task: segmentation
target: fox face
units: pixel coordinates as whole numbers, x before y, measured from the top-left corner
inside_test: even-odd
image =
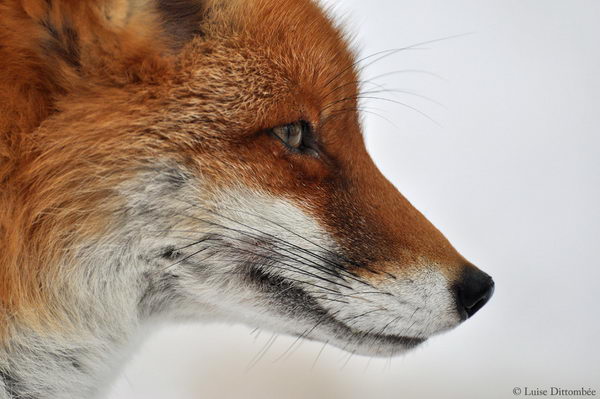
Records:
[[[30,44],[15,40],[3,49],[13,61],[28,50],[35,56],[35,68],[25,62],[4,84],[15,98],[1,117],[6,139],[1,144],[4,212],[1,216],[4,251],[2,305],[25,330],[59,325],[73,327],[116,324],[116,319],[224,319],[326,342],[357,354],[389,356],[414,347],[433,335],[454,327],[478,311],[492,296],[493,279],[465,260],[436,228],[379,172],[366,150],[360,130],[358,65],[343,36],[322,11],[309,0],[106,1],[8,2],[2,26],[11,26],[7,16],[39,34]],[[1,67],[5,72],[15,65],[7,61]]]

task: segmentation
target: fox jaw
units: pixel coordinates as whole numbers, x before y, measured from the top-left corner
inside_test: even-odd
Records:
[[[0,156],[6,152],[2,202],[13,213],[0,215],[3,246],[0,318],[6,320],[0,351],[0,370],[7,390],[41,378],[27,368],[54,350],[78,359],[64,363],[64,369],[76,374],[109,367],[98,349],[125,345],[142,323],[153,320],[228,320],[329,343],[354,353],[374,356],[399,354],[464,321],[485,304],[493,292],[493,281],[458,254],[445,238],[380,173],[366,152],[359,122],[357,65],[341,34],[317,6],[308,0],[188,1],[11,1],[3,5],[1,27],[36,31],[41,41],[5,43],[3,57],[14,62],[26,50],[37,56],[34,67],[25,62],[4,85],[15,98],[0,117],[7,141],[0,136]],[[44,91],[23,81],[45,81]],[[55,355],[47,367],[63,365]],[[15,64],[7,61],[0,66],[6,72]]]

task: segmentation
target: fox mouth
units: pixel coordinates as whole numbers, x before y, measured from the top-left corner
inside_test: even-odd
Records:
[[[322,323],[314,330],[314,334],[304,334],[309,338],[320,341],[325,341],[339,347],[344,350],[354,353],[372,356],[388,356],[404,352],[414,348],[427,340],[426,338],[418,337],[413,337],[378,333],[377,330],[382,330],[381,326],[376,326],[370,330],[364,331],[353,329],[325,309],[320,308],[324,314]]]
[[[332,312],[324,307],[309,293],[299,285],[283,277],[265,271],[257,266],[251,266],[248,273],[248,280],[269,297],[271,305],[280,316],[299,322],[305,329],[285,328],[285,332],[299,337],[331,344],[349,352],[371,356],[389,356],[407,351],[425,342],[427,338],[387,334],[383,333],[385,326],[376,326],[366,331],[359,330],[351,327],[342,320],[336,317],[338,312]]]
[[[407,351],[416,347],[427,340],[426,338],[410,337],[406,336],[392,335],[358,331],[352,329],[345,324],[334,317],[331,317],[330,323],[335,325],[338,340],[347,342],[341,348],[358,354],[387,356]],[[338,346],[340,345],[332,342]]]

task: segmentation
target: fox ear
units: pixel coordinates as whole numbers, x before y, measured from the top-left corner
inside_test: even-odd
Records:
[[[0,75],[11,79],[0,79],[0,92],[12,101],[2,107],[6,107],[5,116],[0,116],[0,134],[7,129],[30,129],[37,126],[54,108],[53,103],[58,96],[67,93],[80,84],[89,82],[89,77],[96,77],[106,83],[120,84],[163,76],[165,69],[171,67],[167,57],[178,51],[193,38],[202,34],[202,26],[206,25],[207,3],[215,3],[215,0],[30,0],[8,1],[0,0]]]
[[[142,47],[153,48],[157,53],[169,48],[180,48],[194,37],[202,34],[202,22],[206,15],[205,5],[209,0],[22,0],[24,11],[45,30],[46,43],[42,45],[51,54],[53,51],[55,56],[64,58],[73,65],[75,56],[85,47],[101,46],[107,52],[122,50],[123,54],[112,54],[118,57],[134,52]]]
[[[159,20],[166,33],[170,38],[175,47],[181,47],[194,37],[203,35],[202,22],[206,15],[207,9],[206,0],[155,0],[157,5],[157,9],[159,16]]]
[[[202,22],[205,18],[208,0],[95,0],[102,4],[108,24],[130,34],[137,35],[138,39],[152,37],[151,42],[157,45],[159,41],[166,41],[169,47],[179,49],[194,37],[202,35]]]

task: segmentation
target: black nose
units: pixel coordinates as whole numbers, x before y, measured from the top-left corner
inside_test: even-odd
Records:
[[[472,316],[487,303],[492,296],[494,291],[494,282],[490,276],[470,264],[464,267],[459,279],[454,287],[458,309],[464,320]]]

